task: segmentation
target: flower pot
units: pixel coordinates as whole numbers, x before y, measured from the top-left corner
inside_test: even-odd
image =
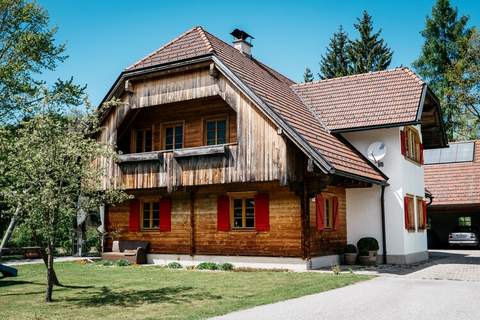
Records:
[[[370,264],[373,265],[375,265],[377,261],[377,251],[368,251],[369,255],[368,254]]]
[[[119,242],[118,240],[114,240],[112,243],[112,252],[120,252],[119,246]]]
[[[359,256],[358,258],[361,265],[367,266],[370,265],[370,257],[368,256]]]
[[[344,253],[344,258],[345,264],[350,265],[355,265],[356,263],[357,257],[357,253]]]

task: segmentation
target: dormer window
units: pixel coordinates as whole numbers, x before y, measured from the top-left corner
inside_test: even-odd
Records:
[[[420,164],[423,164],[423,146],[420,140],[420,136],[418,130],[413,127],[405,127],[403,131],[401,131],[401,150],[403,155],[408,159]]]

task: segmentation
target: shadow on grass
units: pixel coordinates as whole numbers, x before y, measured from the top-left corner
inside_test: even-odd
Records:
[[[186,286],[166,287],[156,289],[140,290],[126,290],[112,291],[110,288],[103,286],[99,292],[83,297],[79,295],[73,298],[66,299],[66,301],[70,301],[84,307],[96,307],[106,305],[129,307],[132,307],[147,303],[186,303],[196,301],[217,299],[221,299],[222,297],[218,295],[213,295],[206,292],[195,292],[195,288]]]
[[[30,281],[18,280],[0,280],[0,287],[4,287],[16,285],[28,284],[31,285],[31,284],[36,285],[45,285],[42,283],[34,282]]]

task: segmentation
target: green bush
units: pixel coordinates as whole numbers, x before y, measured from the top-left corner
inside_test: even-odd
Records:
[[[125,266],[129,266],[132,264],[129,261],[122,259],[115,261],[115,265],[118,266],[122,267]]]
[[[108,260],[100,260],[95,262],[96,265],[105,266],[113,266],[114,263],[112,261]]]
[[[183,268],[181,264],[177,262],[171,262],[167,264],[166,267],[172,269],[179,269]]]
[[[36,244],[33,240],[32,232],[24,225],[20,225],[15,228],[11,238],[9,242],[8,247],[13,248],[19,248],[26,247],[35,246]]]
[[[223,263],[218,266],[220,270],[226,271],[230,271],[234,269],[234,268],[233,264],[229,263]]]
[[[357,249],[354,244],[347,244],[345,248],[344,249],[344,253],[357,253]]]
[[[87,253],[90,252],[91,248],[94,247],[99,251],[100,245],[100,236],[96,229],[94,228],[88,228],[86,232],[85,247]]]
[[[360,250],[359,252],[359,256],[369,256],[369,254],[368,250]]]
[[[196,269],[201,270],[218,270],[220,266],[213,262],[203,262],[198,265],[197,265]]]
[[[358,250],[361,251],[377,251],[379,248],[378,242],[375,238],[371,237],[364,237],[366,238],[361,238],[357,243]]]

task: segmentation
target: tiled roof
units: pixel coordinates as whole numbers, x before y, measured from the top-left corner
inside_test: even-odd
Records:
[[[380,181],[386,180],[376,167],[329,132],[321,122],[294,92],[291,87],[294,82],[255,59],[247,57],[231,46],[199,27],[195,27],[130,67],[126,71],[188,59],[211,53],[218,57],[233,73],[275,112],[308,143],[338,171],[356,175]]]
[[[433,199],[432,206],[449,205],[472,204],[480,204],[480,140],[475,141],[474,162],[445,163],[425,165],[425,187],[433,194]]]
[[[342,129],[349,129],[370,126],[377,126],[415,121],[420,103],[424,83],[420,78],[407,68],[397,68],[390,70],[374,72],[293,85],[293,89],[300,96],[305,103],[317,113],[331,130]]]

